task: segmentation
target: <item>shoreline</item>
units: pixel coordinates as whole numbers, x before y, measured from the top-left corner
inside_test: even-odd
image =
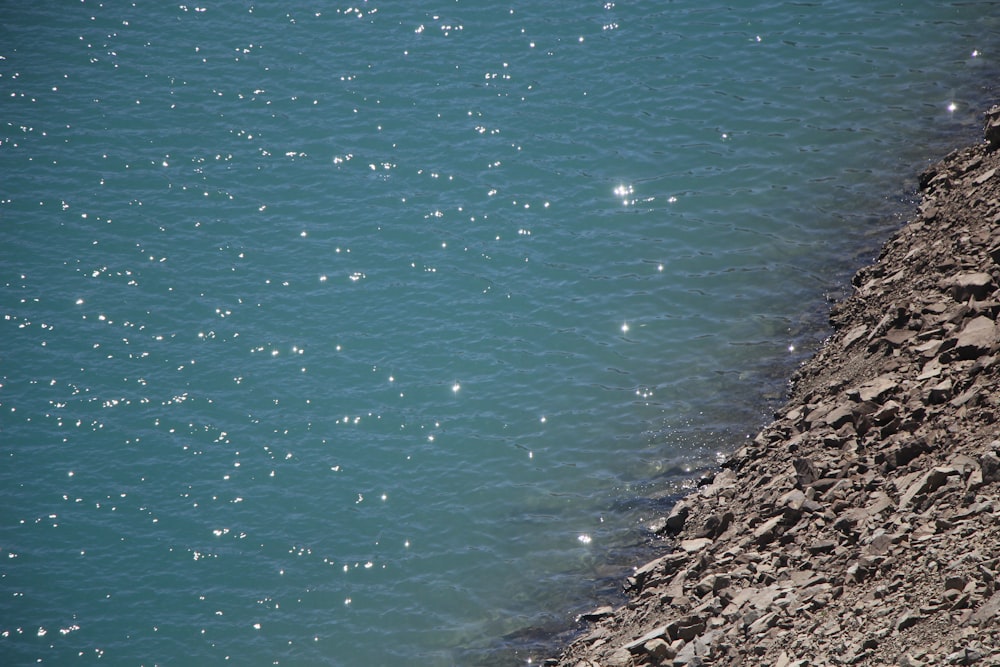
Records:
[[[834,305],[829,317],[835,333],[794,375],[790,396],[770,424],[660,521],[661,556],[637,568],[625,583],[628,601],[618,608],[604,607],[582,615],[580,631],[560,656],[543,662],[560,666],[901,664],[995,664],[1000,661],[1000,497],[1000,361],[1000,149],[1000,129],[993,129],[982,143],[954,151],[921,174],[919,212],[887,241],[878,260],[855,274],[852,295]],[[993,107],[987,124],[1000,124],[1000,111]]]

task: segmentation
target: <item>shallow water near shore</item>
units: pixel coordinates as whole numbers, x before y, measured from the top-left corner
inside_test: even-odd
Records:
[[[258,665],[526,664],[532,639],[499,640],[527,628],[554,628],[590,602],[660,508],[643,497],[669,495],[761,424],[795,364],[823,337],[824,302],[902,217],[919,168],[960,142],[975,139],[997,65],[1000,27],[995,3],[936,3],[918,9],[893,3],[593,3],[572,7],[509,3],[360,3],[350,9],[313,3],[99,4],[85,1],[61,8],[8,8],[0,42],[0,428],[0,652],[2,662],[219,663]]]

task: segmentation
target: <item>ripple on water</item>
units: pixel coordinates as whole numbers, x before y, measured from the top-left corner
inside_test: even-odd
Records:
[[[974,5],[913,7],[889,3],[783,7],[596,5],[588,8],[463,6],[429,10],[366,3],[350,8],[204,6],[20,8],[9,17],[11,42],[0,60],[0,159],[8,187],[0,202],[0,456],[0,573],[10,591],[0,623],[3,652],[17,662],[99,656],[119,661],[225,660],[251,664],[520,664],[596,596],[613,595],[622,570],[640,558],[645,522],[662,513],[695,471],[712,465],[752,430],[782,390],[788,370],[823,336],[823,299],[899,217],[905,178],[979,122],[979,79],[996,68],[991,52],[999,27]]]

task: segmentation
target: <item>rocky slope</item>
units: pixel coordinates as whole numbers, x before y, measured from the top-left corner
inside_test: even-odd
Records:
[[[630,601],[619,609],[603,608],[582,616],[583,631],[561,656],[545,664],[570,666],[709,665],[1000,665],[1000,324],[1000,106],[987,113],[986,142],[950,155],[921,175],[922,202],[918,217],[888,241],[878,261],[854,276],[854,294],[832,310],[833,337],[796,376],[790,400],[769,425],[661,521],[665,555],[636,569],[626,584]]]

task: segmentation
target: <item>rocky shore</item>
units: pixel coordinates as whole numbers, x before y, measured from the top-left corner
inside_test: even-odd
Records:
[[[629,602],[620,608],[602,607],[580,617],[581,632],[561,656],[544,664],[575,667],[771,665],[777,667],[827,665],[1000,665],[1000,323],[1000,106],[987,113],[986,142],[951,154],[922,174],[920,213],[886,244],[878,261],[853,277],[854,294],[834,307],[830,317],[836,331],[819,353],[796,373],[789,401],[771,423],[657,524],[665,554],[635,569],[625,584]]]

